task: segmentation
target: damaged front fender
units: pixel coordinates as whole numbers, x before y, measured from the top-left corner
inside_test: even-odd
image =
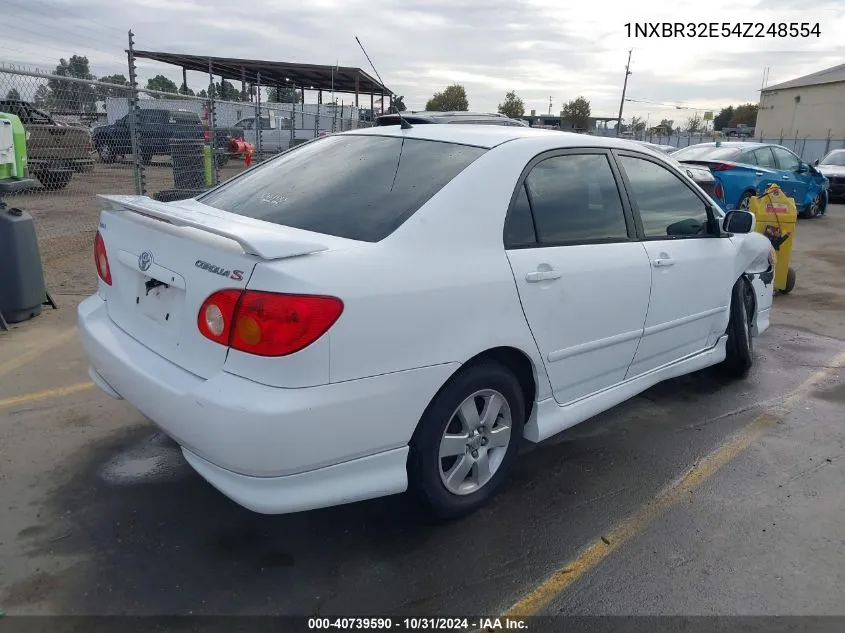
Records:
[[[755,300],[755,308],[752,323],[752,331],[755,336],[762,334],[769,326],[774,289],[773,285],[775,260],[774,251],[768,238],[758,232],[731,236],[738,246],[736,265],[735,278],[745,277],[753,288]]]

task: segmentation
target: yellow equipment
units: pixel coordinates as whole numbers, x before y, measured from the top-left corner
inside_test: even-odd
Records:
[[[775,266],[774,289],[785,294],[790,292],[794,287],[796,278],[795,271],[789,266],[798,214],[794,200],[785,194],[776,184],[771,184],[762,196],[750,198],[748,210],[756,216],[756,229],[770,240],[775,251]]]

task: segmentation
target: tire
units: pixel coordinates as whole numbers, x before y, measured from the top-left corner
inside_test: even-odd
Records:
[[[796,281],[796,274],[794,269],[790,267],[788,269],[785,287],[781,292],[784,294],[789,294],[794,288]]]
[[[512,372],[497,362],[486,361],[460,370],[436,395],[424,413],[411,441],[408,465],[409,489],[423,504],[428,513],[439,519],[452,519],[469,514],[486,504],[500,489],[513,465],[522,436],[525,419],[525,402],[520,384]],[[499,414],[492,423],[480,424],[481,433],[467,430],[480,422],[485,422],[484,414],[488,406],[495,406]],[[445,452],[441,458],[441,445]],[[446,439],[447,431],[451,441]]]
[[[730,306],[730,318],[727,333],[726,358],[723,365],[730,375],[736,378],[745,378],[753,365],[753,338],[751,328],[751,324],[753,312],[748,309],[754,305],[753,291],[749,283],[743,279],[739,279],[733,287]]]
[[[35,175],[44,189],[54,191],[63,189],[68,185],[72,178],[72,172],[39,172]]]
[[[745,191],[742,195],[737,205],[737,209],[745,210],[749,210],[749,202],[750,198],[754,196],[754,193],[750,191]]]

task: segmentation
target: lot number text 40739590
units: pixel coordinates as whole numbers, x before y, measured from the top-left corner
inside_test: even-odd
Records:
[[[733,23],[703,22],[636,22],[624,24],[628,38],[641,38],[796,38],[821,37],[820,23],[770,23],[748,22]]]

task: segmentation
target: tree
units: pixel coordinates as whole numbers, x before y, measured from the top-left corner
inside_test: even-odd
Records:
[[[407,109],[404,103],[404,96],[400,96],[394,95],[392,99],[392,104],[390,107],[390,113],[396,113],[405,111]]]
[[[674,120],[662,119],[658,125],[654,128],[659,134],[663,134],[667,135],[671,134],[674,130]]]
[[[693,116],[689,118],[687,122],[685,127],[685,131],[691,134],[697,133],[701,131],[702,127],[702,120],[697,111]]]
[[[634,116],[631,120],[629,128],[631,132],[637,133],[641,133],[645,130],[646,124],[644,120],[640,117]]]
[[[512,118],[518,118],[523,116],[525,111],[523,100],[516,95],[515,91],[510,91],[506,93],[504,102],[498,105],[498,112]]]
[[[44,84],[40,84],[34,93],[33,104],[36,108],[47,108],[50,98],[50,91],[48,87]]]
[[[431,99],[428,100],[425,109],[429,111],[467,111],[469,107],[465,88],[461,85],[457,84],[453,84],[444,89],[442,92],[435,92]]]
[[[728,106],[728,107],[721,109],[719,113],[713,118],[713,126],[714,130],[719,131],[726,127],[730,126],[730,124],[734,116],[734,110],[733,106]]]
[[[563,122],[570,123],[575,130],[587,130],[589,126],[589,120],[591,113],[590,102],[581,95],[575,99],[570,101],[564,105],[561,118]]]
[[[95,86],[71,80],[73,79],[93,80],[94,76],[90,72],[89,58],[82,56],[74,55],[68,60],[62,58],[52,74],[62,77],[68,77],[68,79],[48,79],[48,85],[50,90],[49,105],[57,109],[79,112],[95,112],[97,96]]]
[[[115,74],[99,78],[100,83],[113,84],[120,87],[113,88],[102,86],[97,86],[96,90],[98,101],[104,101],[110,97],[128,97],[126,88],[129,88],[129,82],[123,74]]]
[[[275,103],[300,103],[300,94],[294,86],[286,85],[270,89],[268,93],[268,102]]]
[[[20,100],[21,98],[19,91],[13,88],[8,91],[6,98],[8,100]]]
[[[737,106],[734,110],[733,116],[731,119],[730,126],[735,127],[739,125],[746,125],[753,128],[756,124],[758,109],[758,104],[747,103]]]
[[[159,74],[147,81],[146,88],[148,90],[176,94],[178,94],[178,86],[171,80],[163,75]],[[157,94],[152,94],[152,98],[162,98],[162,96]]]
[[[195,94],[193,90],[187,87],[187,85],[183,82],[179,89],[179,94],[186,96],[195,96]]]
[[[221,83],[214,84],[214,98],[227,101],[240,101],[240,91],[230,82],[224,79]]]

